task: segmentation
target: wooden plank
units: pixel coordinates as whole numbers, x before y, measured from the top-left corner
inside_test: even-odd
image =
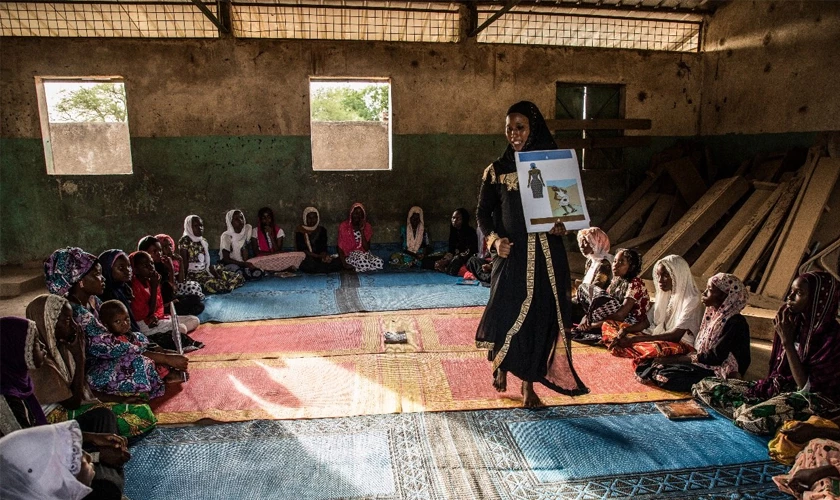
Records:
[[[586,130],[651,130],[652,123],[650,119],[587,119],[583,120],[575,119],[555,119],[546,121],[548,128],[553,131]]]
[[[755,181],[754,179],[751,183],[755,189],[761,189],[771,191],[775,191],[779,187],[779,183],[773,182]]]
[[[733,273],[742,280],[747,280],[769,244],[786,218],[790,208],[797,194],[803,180],[800,176],[782,184],[779,198],[765,221],[748,248],[737,264]]]
[[[641,235],[652,232],[653,231],[662,228],[665,224],[669,214],[670,214],[675,197],[671,195],[663,195],[665,194],[659,196],[650,213],[646,219],[639,233]]]
[[[688,158],[682,158],[665,165],[665,169],[673,180],[687,205],[691,206],[699,200],[707,190],[707,185],[697,170],[693,162]]]
[[[658,179],[660,174],[647,171],[645,180],[636,188],[601,226],[604,231],[608,231],[633,205],[636,201],[647,193],[651,189]]]
[[[555,140],[557,145],[560,149],[570,149],[593,148],[595,149],[604,148],[645,147],[650,145],[651,141],[650,136],[622,136],[620,137],[601,137],[579,138],[558,138]]]
[[[840,158],[820,158],[809,181],[800,191],[802,198],[798,198],[777,244],[758,289],[759,294],[774,298],[783,298],[787,292],[790,284],[796,275],[804,254],[808,248],[820,217],[840,175]]]
[[[727,211],[749,190],[749,183],[742,177],[733,177],[718,181],[688,211],[644,256],[642,273],[644,277],[649,277],[655,262],[667,255],[673,254],[684,255],[708,230]]]
[[[640,220],[656,201],[660,195],[657,193],[647,193],[639,199],[630,208],[607,232],[610,241],[620,241],[635,223]]]
[[[668,225],[669,226],[662,227],[652,231],[643,233],[636,237],[618,244],[612,245],[612,248],[633,248],[666,234],[672,226]]]
[[[748,299],[748,303],[750,306],[757,307],[765,309],[778,310],[783,303],[783,299],[779,298],[766,297],[756,293],[751,293]]]
[[[780,157],[765,161],[754,166],[752,170],[753,176],[760,181],[772,181],[777,175],[783,166],[784,157]]]
[[[763,221],[774,205],[781,193],[781,189],[777,187],[776,191],[758,190],[754,191],[743,205],[690,268],[693,274],[707,278],[719,272],[728,272],[733,262]]]

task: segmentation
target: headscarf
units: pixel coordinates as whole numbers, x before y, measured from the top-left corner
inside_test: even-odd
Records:
[[[102,274],[105,280],[105,287],[103,297],[106,300],[114,299],[123,303],[129,311],[132,331],[140,331],[140,330],[131,312],[131,303],[133,299],[133,294],[131,286],[131,281],[127,282],[119,282],[114,279],[113,274],[113,266],[117,259],[122,256],[129,260],[129,267],[133,266],[129,257],[124,251],[117,249],[111,249],[101,253],[98,259],[102,267]]]
[[[73,285],[81,281],[84,277],[96,264],[97,257],[77,247],[66,247],[55,251],[44,261],[44,269],[47,287],[50,293],[63,296],[68,295]]]
[[[183,236],[187,236],[191,241],[201,243],[205,252],[198,256],[198,262],[192,262],[188,263],[188,271],[204,271],[210,268],[210,258],[207,240],[201,236],[196,236],[192,227],[192,220],[198,215],[188,215],[184,221],[184,231]]]
[[[749,292],[740,279],[733,274],[717,273],[708,280],[708,284],[727,294],[722,304],[718,308],[708,307],[706,309],[695,341],[697,352],[703,354],[708,353],[721,339],[726,322],[732,317],[741,312],[747,304],[749,296]],[[698,364],[714,371],[719,378],[725,379],[731,375],[739,373],[739,369],[737,361],[731,352],[720,366],[709,366]]]
[[[340,224],[338,234],[338,247],[346,254],[362,248],[361,244],[356,242],[354,234],[354,230],[352,224],[352,214],[356,207],[361,209],[363,214],[361,231],[364,238],[368,240],[372,237],[373,232],[372,227],[367,221],[365,207],[360,203],[354,203],[351,207],[347,219]]]
[[[302,234],[309,252],[313,252],[313,251],[309,237],[309,234],[317,229],[319,225],[320,221],[320,215],[318,210],[314,207],[310,206],[303,210],[303,223],[297,228],[297,232]],[[315,213],[317,218],[316,223],[312,226],[306,226],[307,216],[311,213]]]
[[[177,253],[178,249],[175,244],[174,240],[167,234],[159,234],[154,237],[161,243],[162,248],[164,246],[164,242],[168,242],[173,253]],[[172,266],[173,270],[176,275],[179,273],[180,269],[180,261],[179,261],[168,256],[162,254],[162,259],[168,259]]]
[[[521,151],[546,150],[553,150],[558,148],[541,112],[536,105],[528,101],[520,101],[509,108],[505,116],[515,113],[521,114],[528,118],[530,131],[527,139]],[[515,151],[509,143],[504,152],[498,159],[494,161],[494,167],[497,174],[515,171]]]
[[[606,260],[612,263],[614,259],[613,255],[609,253],[610,247],[609,237],[604,231],[597,227],[581,229],[577,234],[578,247],[582,246],[584,239],[592,249],[592,253],[586,256],[589,262],[589,267],[582,281],[584,285],[593,283],[599,269],[602,261]]]
[[[221,236],[220,249],[225,247],[225,236],[229,237],[231,241],[230,257],[235,260],[240,261],[246,260],[242,254],[242,249],[251,237],[253,229],[251,225],[245,223],[242,229],[238,234],[232,226],[232,221],[234,214],[238,212],[243,215],[243,221],[245,221],[244,214],[241,210],[237,209],[227,211],[225,218],[227,229]]]
[[[38,424],[42,425],[47,423],[44,413],[34,393],[34,385],[29,374],[29,369],[35,369],[33,353],[38,336],[37,326],[34,322],[23,318],[13,317],[2,317],[0,321],[0,395],[16,397],[22,400]]]
[[[425,231],[424,226],[424,219],[423,210],[418,206],[412,206],[408,213],[406,228],[406,246],[407,250],[413,253],[417,253],[423,244]],[[419,214],[420,220],[416,230],[411,226],[411,216],[416,213]]]
[[[60,314],[63,308],[69,301],[62,297],[51,294],[45,294],[37,297],[26,307],[26,317],[36,324],[39,338],[46,347],[47,357],[43,366],[34,370],[30,370],[30,374],[33,380],[36,396],[42,406],[58,403],[72,397],[72,383],[77,368],[73,354],[67,346],[58,344],[55,334],[55,328]],[[83,384],[83,399],[82,404],[92,403],[97,401],[87,384]]]
[[[448,248],[451,253],[469,251],[470,255],[478,252],[478,237],[475,229],[470,224],[470,213],[464,208],[459,208],[454,211],[461,214],[462,222],[461,229],[456,229],[450,222],[450,228]]]
[[[0,483],[3,489],[3,498],[11,500],[79,500],[93,491],[75,477],[81,470],[83,456],[82,435],[78,422],[73,419],[56,424],[39,426],[16,431],[0,439]]]
[[[690,330],[683,338],[685,342],[694,345],[694,339],[702,320],[702,313],[700,299],[700,293],[696,285],[688,264],[682,257],[675,255],[669,255],[658,261],[654,267],[656,271],[661,264],[672,279],[672,289],[667,292],[661,290],[658,279],[654,280],[656,291],[656,300],[654,306],[651,328],[653,335],[661,334],[676,328]]]
[[[808,382],[811,392],[817,392],[835,402],[840,402],[840,326],[836,319],[840,302],[840,283],[827,272],[808,272],[798,277],[808,283],[811,301],[807,310],[795,317],[798,326],[797,353],[808,374]],[[764,398],[768,398],[789,390],[796,390],[796,386],[779,333],[782,318],[787,309],[787,305],[782,305],[774,320],[776,331],[770,358],[770,370],[767,378],[758,381],[751,390],[750,395]]]

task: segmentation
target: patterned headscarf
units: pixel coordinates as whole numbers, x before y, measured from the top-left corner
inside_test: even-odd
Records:
[[[81,281],[88,272],[93,268],[97,261],[95,256],[77,247],[67,247],[56,250],[44,263],[44,269],[47,287],[50,293],[62,296],[68,295],[73,285]]]
[[[798,277],[808,283],[810,295],[810,304],[803,313],[796,315],[795,320],[798,325],[797,352],[801,361],[808,373],[808,380],[811,392],[817,392],[836,402],[840,401],[840,326],[836,319],[840,302],[840,283],[827,272],[808,272]],[[783,305],[775,317],[774,322],[777,332],[775,336],[771,353],[769,376],[757,382],[748,395],[768,398],[789,390],[795,390],[795,383],[779,333],[782,318],[788,307]]]
[[[688,264],[683,258],[677,255],[669,255],[658,261],[654,267],[656,277],[654,281],[656,289],[656,300],[654,306],[654,313],[651,327],[654,335],[666,332],[678,327],[689,330],[688,339],[692,345],[702,319],[700,295]],[[659,287],[658,272],[660,266],[664,268],[670,276],[672,281],[672,289],[666,292]]]
[[[530,131],[527,139],[521,151],[548,150],[553,150],[558,148],[542,114],[539,109],[534,103],[527,101],[520,101],[510,107],[505,116],[515,113],[521,114],[528,118]],[[515,171],[515,151],[509,143],[504,152],[498,159],[494,161],[494,166],[497,174],[513,171]]]
[[[82,435],[78,422],[73,419],[56,424],[38,426],[13,432],[0,440],[0,482],[3,486],[4,497],[17,499],[62,500],[79,500],[91,493],[92,489],[79,481],[76,477],[80,473],[83,456]]]
[[[406,247],[408,251],[415,253],[419,250],[423,243],[424,229],[424,221],[423,210],[417,206],[412,206],[408,213],[406,228]],[[411,216],[416,213],[419,214],[420,221],[415,231],[412,229],[411,222]]]
[[[588,270],[582,281],[583,284],[589,284],[593,282],[603,259],[612,263],[614,259],[613,255],[609,253],[610,247],[610,241],[608,236],[604,231],[597,227],[581,229],[577,234],[578,247],[582,247],[583,242],[586,241],[592,249],[592,253],[584,256],[590,261]]]
[[[179,251],[173,239],[169,235],[165,234],[159,234],[154,237],[159,241],[163,249],[167,241],[174,255]],[[166,255],[162,254],[161,258],[165,262],[168,260],[172,265],[173,270],[176,275],[180,272],[180,261],[177,260]]]
[[[727,294],[722,304],[718,308],[706,307],[700,328],[695,341],[695,346],[699,354],[708,353],[719,341],[723,333],[724,326],[729,319],[742,311],[747,304],[749,296],[749,292],[740,279],[733,274],[717,273],[709,279],[708,284]],[[717,376],[724,379],[739,372],[738,362],[730,352],[728,358],[719,366],[712,367],[699,364],[708,369],[714,370]]]
[[[47,424],[46,418],[40,405],[34,394],[34,385],[28,371],[35,368],[33,351],[38,338],[38,329],[34,322],[23,318],[15,317],[2,317],[0,321],[0,376],[0,394],[20,398],[26,405],[38,424]]]

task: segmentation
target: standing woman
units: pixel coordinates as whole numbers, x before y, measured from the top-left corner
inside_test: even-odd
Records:
[[[547,233],[527,233],[514,155],[518,151],[558,149],[541,113],[533,103],[522,101],[512,106],[507,113],[505,130],[508,145],[504,153],[485,170],[480,190],[477,217],[480,229],[487,235],[487,245],[494,254],[490,298],[476,333],[476,343],[479,348],[487,348],[494,372],[494,387],[501,392],[506,390],[507,371],[523,380],[522,393],[526,408],[541,405],[532,383],[539,382],[562,394],[574,395],[586,393],[586,388],[573,369],[571,350],[563,320],[569,313],[569,269],[562,237],[565,232],[563,224],[559,222]],[[554,351],[558,341],[563,348]]]
[[[370,252],[370,242],[373,232],[372,226],[366,219],[366,212],[362,203],[355,203],[351,208],[349,218],[339,225],[338,236],[338,250],[340,258],[346,269],[353,269],[357,272],[363,272],[383,269],[383,260]]]

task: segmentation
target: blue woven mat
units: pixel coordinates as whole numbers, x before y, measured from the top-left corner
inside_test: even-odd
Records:
[[[461,279],[436,272],[416,270],[412,271],[391,271],[363,274],[300,275],[286,278],[271,277],[250,282],[228,294],[208,296],[205,302],[205,311],[199,316],[201,321],[230,322],[329,315],[365,311],[386,311],[486,305],[489,295],[489,289],[481,286],[466,286],[458,285]]]
[[[777,491],[770,478],[788,469],[767,460],[765,441],[748,435],[724,419],[671,423],[649,403],[642,404],[566,406],[533,411],[524,409],[382,415],[295,421],[259,421],[211,426],[158,429],[132,447],[133,458],[126,466],[126,493],[134,499],[321,499],[344,498],[437,499],[463,498],[542,499],[620,499],[758,499],[787,498]],[[663,437],[649,440],[651,432]]]

